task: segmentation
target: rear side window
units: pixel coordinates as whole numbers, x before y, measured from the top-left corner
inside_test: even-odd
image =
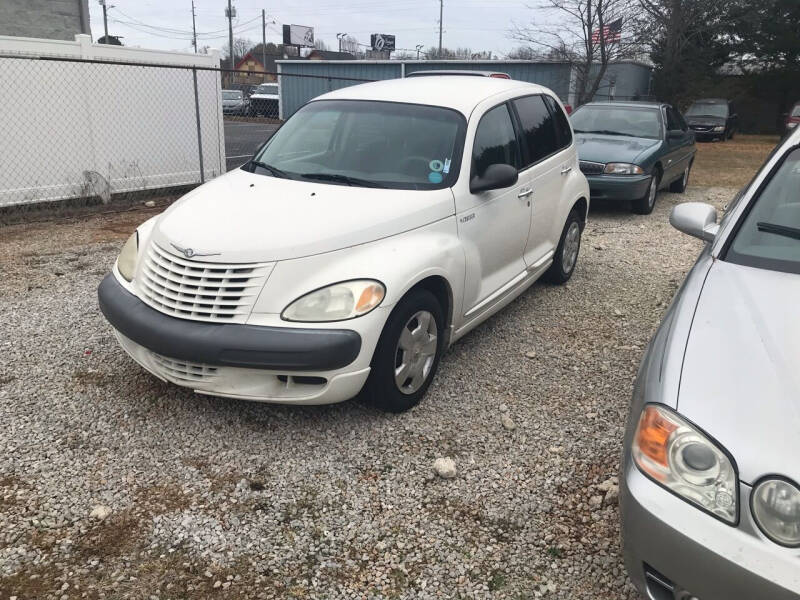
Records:
[[[516,99],[513,103],[518,113],[522,130],[522,141],[527,151],[525,163],[526,167],[557,151],[560,147],[556,137],[556,130],[553,117],[542,96],[537,95]]]
[[[473,153],[472,176],[482,176],[490,164],[507,164],[519,169],[521,164],[520,153],[515,132],[507,105],[503,104],[488,111],[481,119],[476,132]]]
[[[543,96],[554,117],[554,121],[558,138],[559,148],[566,148],[572,143],[572,134],[570,125],[567,117],[557,102],[551,96]]]
[[[681,128],[680,124],[672,107],[666,107],[667,119],[667,131],[680,130]]]

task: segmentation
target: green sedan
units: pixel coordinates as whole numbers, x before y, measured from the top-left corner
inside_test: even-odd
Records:
[[[584,105],[574,112],[571,119],[576,137],[580,168],[589,182],[591,199],[629,201],[635,213],[650,214],[654,207],[658,191],[665,188],[677,193],[683,193],[687,186],[690,172],[696,151],[694,135],[689,129],[680,113],[669,104],[649,102],[593,102]]]

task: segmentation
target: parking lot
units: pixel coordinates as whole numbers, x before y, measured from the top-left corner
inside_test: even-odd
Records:
[[[399,416],[380,413],[356,400],[326,407],[285,407],[206,397],[158,381],[134,364],[118,345],[97,307],[96,289],[130,232],[159,208],[0,228],[0,415],[0,598],[408,598],[494,598],[633,599],[618,547],[617,468],[628,401],[641,354],[677,288],[702,245],[668,226],[672,206],[686,200],[709,201],[721,209],[753,172],[777,139],[740,137],[735,143],[700,145],[694,179],[685,195],[661,193],[652,216],[637,216],[617,204],[594,205],[584,235],[577,272],[563,288],[539,283],[446,353],[431,391],[419,407]],[[228,150],[245,153],[271,126],[225,122]],[[434,476],[432,462],[447,455],[455,460],[459,476],[449,481]],[[735,176],[719,172],[718,164],[737,164]]]
[[[227,171],[239,166],[251,157],[257,148],[273,134],[278,128],[277,124],[269,123],[264,120],[226,117],[224,121],[225,137],[226,161]]]

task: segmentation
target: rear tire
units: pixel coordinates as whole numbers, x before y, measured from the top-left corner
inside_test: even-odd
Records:
[[[685,169],[683,173],[679,179],[670,184],[669,191],[675,193],[684,193],[688,186],[688,182],[691,168],[691,162]]]
[[[660,171],[654,169],[651,178],[651,182],[645,194],[641,199],[637,200],[632,203],[632,211],[637,214],[646,215],[651,214],[654,208],[657,196],[661,176]]]
[[[371,371],[363,391],[367,399],[376,407],[387,412],[398,413],[409,410],[422,399],[435,376],[443,349],[445,334],[444,312],[436,297],[426,289],[416,289],[409,292],[398,304],[390,315],[383,329],[371,363]]]
[[[564,284],[571,278],[576,266],[580,247],[582,227],[582,221],[577,210],[573,209],[568,216],[550,267],[543,276],[545,280],[555,284]]]

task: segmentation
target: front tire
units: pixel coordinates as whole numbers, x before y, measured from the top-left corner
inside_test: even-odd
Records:
[[[651,214],[654,208],[660,182],[660,172],[654,169],[653,173],[651,177],[651,181],[645,194],[641,199],[637,200],[632,203],[632,211],[637,214],[646,215]]]
[[[408,293],[396,306],[386,323],[373,356],[370,375],[364,389],[367,398],[378,408],[388,412],[399,413],[410,409],[422,399],[435,376],[443,349],[445,322],[443,310],[438,300],[429,290],[415,289]]]
[[[580,248],[582,225],[581,219],[577,210],[573,209],[569,214],[566,222],[550,268],[544,273],[544,279],[555,284],[562,284],[567,282],[571,277],[575,269]]]

